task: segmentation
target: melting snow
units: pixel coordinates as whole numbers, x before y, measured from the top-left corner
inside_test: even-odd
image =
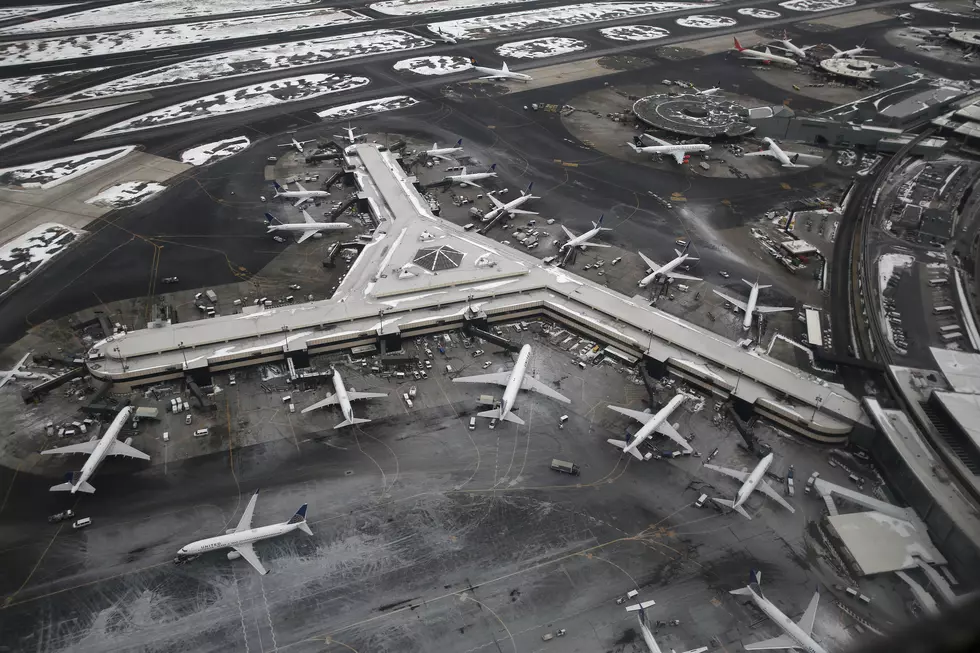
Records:
[[[522,3],[532,0],[384,0],[380,2],[371,3],[368,7],[382,14],[403,16],[445,12]]]
[[[713,15],[692,15],[676,19],[677,24],[686,27],[705,29],[712,29],[733,26],[737,24],[736,20],[730,17]]]
[[[960,17],[974,18],[975,14],[964,12],[959,12],[952,9],[945,8],[934,2],[924,2],[920,3],[914,3],[909,6],[914,9]]]
[[[77,6],[78,2],[73,4],[50,5],[32,6],[25,6],[4,8],[0,8],[0,20],[3,21],[27,16],[42,12],[68,8],[73,6]],[[16,30],[19,26],[5,28],[5,30]],[[36,25],[36,22],[29,25]]]
[[[737,9],[739,14],[760,19],[775,19],[781,17],[780,13],[773,10],[749,7]]]
[[[245,150],[250,144],[248,137],[240,136],[198,146],[184,151],[181,155],[181,162],[196,166],[203,166],[231,156]]]
[[[605,37],[613,40],[622,41],[643,41],[663,38],[669,35],[669,31],[660,27],[645,25],[622,25],[613,27],[605,28],[599,30],[600,34]]]
[[[84,70],[16,77],[0,79],[0,103],[7,102],[45,90],[63,81],[67,82],[79,77],[106,69],[106,67],[97,67]]]
[[[329,120],[339,118],[352,118],[364,115],[408,107],[418,103],[414,98],[403,95],[398,95],[336,106],[316,113],[318,117],[324,120]]]
[[[20,186],[26,188],[48,188],[56,186],[74,177],[96,169],[125,156],[134,150],[136,146],[123,146],[29,164],[0,169],[0,185],[11,186]]]
[[[54,223],[48,223],[37,226],[27,233],[0,246],[0,294],[5,293],[53,257],[84,232]]]
[[[912,266],[915,262],[915,258],[910,255],[890,253],[881,256],[878,260],[878,297],[879,303],[878,310],[880,315],[884,316],[886,312],[884,304],[885,292],[889,279],[903,269]],[[890,344],[900,352],[904,353],[907,351],[895,344],[891,321],[882,319],[881,323],[886,330]]]
[[[166,189],[164,185],[155,182],[141,181],[129,181],[115,184],[104,189],[97,195],[85,201],[85,203],[100,206],[114,208],[122,208],[141,203],[152,196]]]
[[[577,39],[558,37],[547,37],[510,43],[499,46],[496,50],[497,54],[503,57],[522,59],[529,59],[544,58],[583,50],[589,47],[587,43]]]
[[[393,67],[396,70],[408,71],[422,75],[441,75],[450,74],[467,70],[473,67],[469,59],[461,56],[440,55],[407,59],[396,62]]]
[[[128,105],[128,104],[81,110],[5,122],[0,123],[0,148],[4,148],[24,141],[44,133],[50,132],[75,122]]]
[[[806,12],[817,12],[852,6],[856,4],[856,0],[789,0],[778,5],[781,7],[795,11]]]

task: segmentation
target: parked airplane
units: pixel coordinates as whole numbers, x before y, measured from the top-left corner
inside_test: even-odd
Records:
[[[863,53],[868,52],[872,52],[874,50],[858,46],[847,50],[840,50],[831,44],[830,47],[836,52],[829,58],[833,59],[854,58],[860,58]]]
[[[286,187],[282,187],[275,181],[272,182],[275,190],[274,198],[281,197],[289,199],[298,198],[298,201],[294,202],[294,207],[298,207],[305,203],[315,198],[322,198],[331,196],[328,191],[316,190],[308,190],[301,184],[297,180],[296,185],[300,190],[294,191],[288,190],[288,183]]]
[[[230,548],[227,556],[230,561],[242,557],[260,573],[265,576],[268,572],[257,557],[253,548],[255,542],[280,536],[298,529],[309,535],[313,534],[306,521],[307,504],[303,504],[295,514],[286,522],[255,528],[251,526],[258,493],[257,489],[252,496],[236,528],[228,530],[225,534],[193,542],[179,549],[174,560],[175,564],[180,564],[191,560],[208,551]]]
[[[464,166],[461,173],[457,175],[448,175],[445,179],[455,183],[481,188],[479,185],[473,182],[489,178],[497,177],[495,170],[496,165],[494,162],[486,172],[476,173],[467,173],[467,168]]]
[[[345,387],[341,376],[338,370],[334,369],[332,380],[334,385],[335,393],[328,396],[324,399],[302,410],[304,414],[322,407],[339,404],[345,420],[334,427],[335,429],[357,424],[370,422],[372,420],[354,417],[350,401],[361,399],[383,398],[389,395],[382,393],[348,391]]]
[[[666,436],[682,447],[687,452],[694,451],[688,443],[674,428],[668,421],[670,416],[686,399],[686,395],[678,394],[673,398],[662,408],[654,414],[632,410],[611,405],[607,405],[608,408],[643,423],[643,425],[630,442],[614,439],[607,439],[608,442],[621,449],[625,453],[629,453],[639,460],[644,460],[639,450],[639,446],[656,432]]]
[[[765,314],[763,313],[782,312],[789,311],[794,309],[794,307],[775,307],[761,306],[757,305],[758,295],[758,290],[771,287],[771,285],[759,285],[759,282],[751,283],[743,279],[742,281],[751,286],[750,294],[747,302],[735,299],[713,288],[715,293],[738,307],[745,312],[743,323],[744,329],[748,330],[751,326],[753,315],[756,313]]]
[[[807,51],[815,47],[814,45],[806,46],[797,46],[789,39],[785,37],[775,42],[781,45],[774,47],[779,47],[779,48],[789,52],[796,56],[804,59],[808,56]]]
[[[711,87],[711,88],[700,90],[695,88],[695,94],[703,96],[712,96],[716,95],[723,90],[719,87]]]
[[[298,141],[293,137],[291,137],[291,143],[285,144],[279,144],[279,147],[291,147],[295,149],[299,154],[304,154],[304,147],[303,147],[306,143],[315,142],[315,139],[313,139],[302,141]]]
[[[669,262],[661,266],[640,252],[637,253],[652,270],[652,272],[638,282],[638,286],[642,288],[648,286],[651,282],[661,280],[665,277],[669,280],[678,279],[698,281],[703,279],[693,276],[687,275],[673,271],[678,267],[685,263],[685,261],[698,261],[699,257],[692,257],[687,254],[690,243],[687,244],[682,251],[675,249],[676,257]]]
[[[738,490],[733,501],[716,498],[712,498],[716,503],[732,509],[748,519],[752,519],[748,512],[742,507],[755,489],[759,490],[791,512],[795,513],[795,509],[787,502],[783,498],[764,478],[766,472],[773,462],[774,454],[770,453],[762,459],[751,473],[734,470],[706,463],[704,467],[732,477],[742,482],[742,486]]]
[[[611,245],[588,242],[595,236],[602,231],[608,231],[612,229],[600,227],[604,217],[603,213],[597,222],[593,222],[593,228],[576,237],[565,225],[561,225],[569,240],[561,246],[560,251],[575,247],[609,247]]]
[[[790,57],[774,54],[767,46],[764,52],[752,49],[742,47],[737,38],[734,38],[734,48],[741,54],[743,58],[760,61],[761,63],[768,64],[774,63],[796,68],[798,62]]]
[[[533,182],[531,182],[525,191],[521,191],[521,195],[518,197],[505,203],[501,201],[491,194],[486,195],[496,207],[484,214],[484,220],[492,220],[501,214],[520,215],[538,215],[538,213],[519,209],[519,207],[528,201],[541,198],[531,195],[531,190],[533,186]]]
[[[688,152],[700,152],[707,151],[711,149],[710,145],[700,143],[684,144],[673,144],[646,133],[645,132],[642,136],[656,143],[656,145],[643,145],[639,137],[635,137],[635,142],[629,142],[626,144],[639,154],[644,154],[669,155],[673,156],[678,164],[684,164]]]
[[[767,145],[767,149],[754,152],[745,153],[744,156],[764,156],[776,159],[781,163],[782,167],[799,168],[805,168],[811,166],[797,163],[800,158],[809,159],[814,159],[822,161],[823,157],[806,153],[793,152],[784,150],[774,141],[769,136],[762,139]]]
[[[286,232],[298,232],[301,234],[297,239],[296,243],[302,243],[322,231],[330,231],[341,230],[350,228],[350,224],[343,222],[317,222],[310,216],[306,210],[302,210],[302,212],[305,222],[301,223],[283,223],[269,213],[265,213],[267,225],[267,233],[272,233],[281,231]]]
[[[531,346],[526,344],[521,348],[515,367],[509,374],[505,372],[454,378],[453,383],[483,383],[500,385],[505,387],[502,400],[499,408],[487,411],[479,412],[478,416],[509,421],[521,425],[526,424],[523,420],[512,413],[519,389],[536,392],[565,403],[571,403],[571,400],[541,382],[526,374],[527,367],[531,353]]]
[[[0,388],[7,384],[12,378],[21,378],[25,373],[21,372],[20,369],[31,355],[31,352],[28,352],[19,360],[15,366],[8,371],[0,372],[1,377],[0,380]]]
[[[425,152],[428,157],[441,159],[444,160],[449,160],[449,155],[464,151],[460,144],[462,144],[462,138],[459,138],[455,146],[444,148],[438,148],[438,143],[434,143],[432,149]]]
[[[753,570],[750,574],[750,582],[746,587],[730,591],[734,595],[749,596],[758,609],[783,630],[784,634],[776,637],[751,644],[742,645],[747,651],[777,649],[800,649],[809,653],[827,653],[825,649],[815,642],[812,636],[812,632],[819,600],[819,592],[815,593],[799,622],[795,623],[761,594],[761,573]]]
[[[117,435],[135,410],[132,406],[127,406],[120,411],[100,439],[96,440],[94,436],[88,442],[42,451],[41,455],[81,453],[90,454],[80,472],[70,472],[66,477],[68,482],[50,487],[50,491],[69,491],[74,494],[80,491],[86,493],[95,493],[95,488],[87,482],[107,456],[123,456],[147,460],[151,459],[148,455],[134,448],[127,442],[116,440]]]
[[[354,131],[360,128],[352,128],[349,123],[347,128],[340,128],[347,133],[344,135],[334,135],[334,138],[340,139],[350,145],[356,144],[359,140],[367,137],[365,134],[355,135]]]
[[[512,79],[524,81],[529,81],[533,79],[530,75],[510,71],[505,60],[500,69],[494,69],[477,65],[475,59],[470,59],[474,70],[486,76],[478,78],[491,80],[498,79]]]
[[[646,623],[645,609],[655,605],[653,600],[627,606],[626,610],[629,612],[640,612],[637,616],[643,639],[651,653],[663,653]],[[708,646],[686,651],[683,653],[703,653],[708,650]],[[672,648],[671,653],[676,653]]]

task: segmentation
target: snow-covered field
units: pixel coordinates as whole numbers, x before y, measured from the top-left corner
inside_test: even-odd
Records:
[[[18,186],[26,188],[51,188],[82,174],[92,171],[129,154],[134,150],[136,146],[123,146],[23,165],[0,169],[0,186]]]
[[[909,6],[914,9],[949,15],[957,17],[963,17],[972,18],[976,15],[966,12],[959,12],[949,8],[945,8],[937,3],[931,2],[923,2],[921,3],[914,3]]]
[[[583,50],[589,47],[587,43],[577,39],[558,37],[543,37],[545,38],[533,39],[505,44],[496,48],[497,54],[503,57],[521,59],[533,59],[550,57]]]
[[[156,182],[144,181],[128,181],[115,184],[104,189],[97,195],[85,201],[85,203],[110,208],[122,208],[138,204],[167,188],[163,185]]]
[[[56,223],[45,223],[18,237],[0,246],[0,297],[64,249],[83,232]]]
[[[90,109],[73,111],[0,123],[0,149],[8,147],[45,133],[55,130],[75,122],[128,105],[124,104]]]
[[[817,12],[852,6],[856,4],[856,0],[789,0],[778,5],[784,8],[795,11],[806,12]]]
[[[355,11],[323,9],[280,14],[243,17],[220,20],[124,30],[94,34],[9,42],[0,44],[0,66],[4,66],[55,61],[61,59],[80,58],[146,50],[261,35],[286,33],[299,30],[349,24],[371,20],[366,16]]]
[[[56,84],[66,82],[85,75],[107,69],[103,67],[97,67],[83,70],[44,74],[0,79],[0,103],[7,102],[40,92]]]
[[[524,3],[531,0],[384,0],[367,5],[369,8],[384,14],[405,16],[410,15],[421,15],[425,14],[504,5]]]
[[[18,7],[0,8],[0,21],[8,20],[27,16],[43,12],[68,8],[73,6],[77,6],[78,2],[74,4],[48,5],[22,6]]]
[[[737,10],[739,14],[760,19],[775,19],[781,17],[780,13],[772,10],[759,8],[745,7]]]
[[[442,55],[429,56],[413,58],[399,61],[394,64],[393,69],[401,71],[407,71],[426,76],[451,74],[464,71],[473,67],[468,58],[460,56]]]
[[[143,23],[156,21],[190,19],[214,15],[239,13],[248,11],[277,9],[312,4],[318,0],[264,0],[259,4],[253,4],[239,0],[209,0],[205,3],[198,0],[135,0],[122,5],[116,4],[77,12],[61,16],[42,19],[25,24],[0,29],[0,33],[34,33],[64,30],[77,30],[109,27],[114,25]],[[61,5],[46,7],[34,7],[33,13],[74,5]]]
[[[397,95],[336,106],[323,111],[317,112],[317,116],[326,121],[338,119],[349,119],[369,114],[409,107],[419,103],[415,98],[403,95]]]
[[[397,30],[379,30],[229,51],[150,70],[86,89],[47,104],[104,97],[152,89],[167,86],[221,79],[275,70],[287,70],[291,68],[386,53],[410,50],[432,46],[433,42],[411,33]]]
[[[245,150],[250,145],[250,141],[247,137],[241,136],[201,145],[184,151],[181,155],[181,162],[196,166],[203,166],[231,156]]]
[[[679,18],[675,21],[679,25],[686,27],[704,29],[713,29],[733,26],[737,24],[736,20],[730,17],[713,15],[692,15]]]
[[[304,76],[281,79],[237,88],[179,103],[117,123],[88,135],[84,139],[174,125],[208,118],[311,99],[364,86],[370,82],[369,78],[343,74],[313,74]]]
[[[613,40],[622,41],[642,41],[660,39],[669,36],[669,31],[660,27],[645,25],[623,25],[614,27],[604,28],[599,30],[600,34],[605,37]]]
[[[588,3],[509,13],[483,16],[428,24],[428,28],[435,33],[449,36],[456,39],[469,40],[481,39],[496,35],[530,31],[613,20],[631,17],[645,16],[697,8],[714,7],[714,3],[662,2],[611,2],[607,3]]]

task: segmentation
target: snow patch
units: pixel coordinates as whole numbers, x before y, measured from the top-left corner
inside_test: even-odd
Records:
[[[250,144],[248,137],[240,136],[198,146],[184,151],[181,155],[181,161],[186,164],[197,166],[203,166],[231,156],[245,150]]]
[[[0,8],[0,21],[4,21],[24,17],[43,12],[63,9],[78,5],[79,3],[72,4],[50,5],[27,6]],[[4,27],[4,31],[9,30],[15,30],[21,26]],[[28,25],[35,25],[38,23],[35,22]]]
[[[109,111],[129,105],[128,104],[119,105],[74,111],[31,118],[27,118],[0,123],[0,148],[5,148],[32,138],[58,129],[78,121]]]
[[[969,18],[976,18],[975,14],[964,12],[960,12],[942,7],[938,3],[930,2],[923,2],[921,3],[914,3],[909,6],[914,9],[953,16]]]
[[[393,69],[401,71],[409,71],[421,75],[445,75],[464,71],[473,68],[468,58],[460,56],[442,55],[430,56],[413,58],[399,61],[394,64]]]
[[[141,181],[129,181],[115,184],[104,189],[97,195],[85,201],[85,203],[110,208],[122,208],[138,204],[148,199],[152,196],[166,189],[164,185],[155,182]]]
[[[737,24],[736,20],[730,17],[713,15],[690,15],[676,20],[676,24],[686,27],[702,29],[714,29],[733,26]]]
[[[587,43],[577,39],[558,37],[547,37],[504,44],[496,48],[496,53],[503,57],[522,59],[533,59],[550,57],[583,50],[589,47]]]
[[[54,223],[47,223],[38,226],[26,233],[0,246],[0,296],[6,293],[64,249],[73,241],[85,232]]]
[[[89,172],[127,155],[134,150],[136,146],[123,146],[13,167],[0,169],[0,186],[19,186],[25,188],[52,188],[76,176]]]
[[[748,7],[744,7],[737,10],[739,14],[760,19],[775,19],[782,16],[779,12],[767,9]]]
[[[806,12],[818,12],[847,7],[856,5],[856,0],[788,0],[790,1],[780,3],[779,6],[793,11]]]
[[[659,39],[669,36],[669,31],[663,28],[649,25],[623,25],[614,27],[599,29],[601,35],[612,40],[623,41],[642,41]]]
[[[342,105],[330,108],[316,113],[318,117],[324,120],[331,120],[339,118],[352,118],[375,113],[409,107],[419,103],[416,99],[403,95],[397,95]]]
[[[15,77],[0,80],[0,103],[7,102],[40,92],[60,83],[70,81],[82,76],[107,69],[107,67],[98,67],[74,71]]]
[[[523,3],[532,0],[384,0],[367,5],[371,9],[386,15],[409,16],[446,12]]]
[[[901,254],[889,253],[881,256],[878,260],[878,310],[881,317],[887,313],[884,302],[888,281],[896,274],[902,270],[912,266],[915,262],[914,256]],[[891,322],[882,318],[881,323],[886,331],[889,342],[900,354],[908,351],[895,344],[893,331]]]

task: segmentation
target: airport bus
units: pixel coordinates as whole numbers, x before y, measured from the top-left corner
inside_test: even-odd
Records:
[[[955,308],[950,305],[944,305],[942,306],[938,306],[933,309],[933,315],[939,315],[950,314],[954,312]]]
[[[944,342],[948,343],[962,338],[962,333],[958,332],[954,333],[948,333],[942,334],[942,338]]]
[[[942,333],[949,333],[961,330],[960,329],[960,325],[956,324],[952,324],[954,325],[949,325],[940,327],[939,330]]]

